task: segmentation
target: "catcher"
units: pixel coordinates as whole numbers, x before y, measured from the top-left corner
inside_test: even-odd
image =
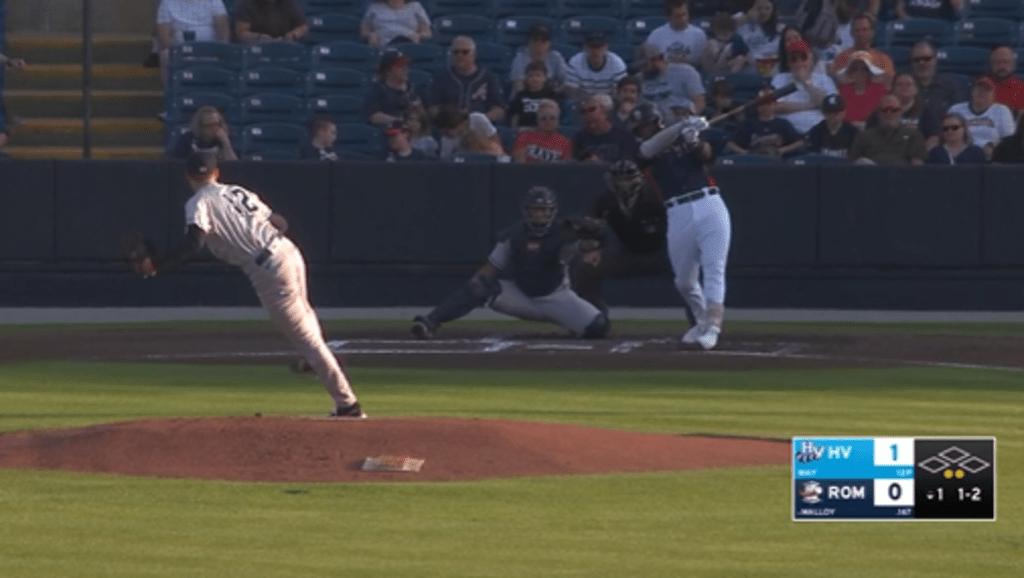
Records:
[[[479,306],[486,305],[496,311],[525,320],[553,322],[584,338],[600,338],[606,335],[610,327],[607,315],[579,296],[569,287],[568,265],[578,253],[585,261],[598,258],[603,240],[603,226],[588,221],[556,220],[558,204],[554,191],[544,186],[534,186],[528,190],[522,204],[524,219],[502,232],[486,263],[462,286],[426,315],[415,317],[411,330],[414,336],[423,339],[431,338],[443,323],[460,318]]]
[[[220,260],[240,268],[247,275],[270,318],[308,362],[337,406],[330,416],[341,418],[366,418],[343,370],[324,340],[320,323],[308,300],[306,285],[306,265],[300,250],[283,234],[287,229],[287,221],[268,207],[257,194],[242,187],[218,182],[219,173],[215,154],[202,152],[190,155],[186,162],[186,180],[194,193],[185,206],[187,232],[180,246],[161,257],[156,254],[154,246],[133,233],[122,235],[124,255],[135,273],[150,278],[165,270],[182,265],[204,245]]]

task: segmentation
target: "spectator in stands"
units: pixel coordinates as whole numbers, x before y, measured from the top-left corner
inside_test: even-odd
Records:
[[[387,142],[387,149],[384,160],[388,162],[431,161],[437,159],[411,146],[411,133],[404,120],[396,119],[383,129]]]
[[[565,84],[567,95],[574,100],[582,100],[590,96],[598,94],[610,95],[618,81],[627,75],[627,67],[622,58],[608,50],[608,42],[604,32],[594,31],[586,34],[584,40],[584,49],[570,58],[567,65],[567,72]]]
[[[307,34],[308,28],[303,10],[298,0],[239,0],[233,14],[235,25],[235,37],[241,43],[256,43],[274,41],[297,42]]]
[[[920,95],[919,88],[913,76],[909,73],[902,72],[897,74],[893,81],[892,94],[896,95],[900,102],[903,109],[901,120],[904,126],[918,129],[925,138],[926,148],[930,149],[938,144],[941,131],[941,117],[936,117],[932,111],[926,107],[924,102]],[[868,117],[866,127],[871,128],[878,124],[877,111]]]
[[[526,67],[533,62],[540,61],[545,64],[547,72],[547,80],[549,87],[558,92],[563,91],[567,70],[567,64],[563,56],[559,51],[551,49],[551,35],[547,27],[541,24],[536,24],[530,29],[527,39],[527,44],[517,52],[511,63],[510,72],[513,93],[523,90],[525,86],[527,74]]]
[[[612,123],[621,126],[631,133],[641,120],[658,113],[649,111],[656,111],[656,107],[652,104],[643,100],[640,95],[641,89],[641,82],[636,76],[625,76],[617,82],[615,96],[613,103],[613,111],[611,117]]]
[[[707,40],[700,67],[704,75],[713,75],[738,72],[747,67],[750,51],[743,39],[736,31],[736,22],[728,12],[718,12],[711,21],[712,36]]]
[[[937,54],[935,46],[927,40],[921,40],[913,45],[910,52],[912,72],[914,78],[919,86],[924,103],[934,118],[940,118],[954,104],[966,100],[963,87],[960,82],[954,80],[946,75],[937,72]]]
[[[809,153],[820,154],[846,159],[848,155],[849,149],[860,131],[857,127],[845,120],[846,107],[841,96],[837,94],[833,94],[826,97],[822,104],[823,120],[811,128],[807,133],[805,150]]]
[[[776,116],[777,103],[773,98],[758,103],[756,116],[744,119],[739,124],[725,146],[728,151],[741,154],[756,154],[774,157],[783,157],[795,152],[803,146],[803,139],[790,122]],[[772,93],[770,87],[760,90],[758,96],[762,97]]]
[[[396,49],[390,48],[384,50],[379,59],[375,81],[371,86],[364,107],[364,112],[369,123],[381,127],[389,126],[395,120],[407,119],[413,109],[423,109],[424,103],[418,90],[409,80],[409,58]]]
[[[545,99],[539,102],[537,106],[537,119],[538,123],[535,129],[522,131],[517,135],[512,148],[512,158],[514,162],[540,163],[559,162],[569,161],[573,158],[571,141],[557,130],[561,112],[558,104],[555,100]]]
[[[319,161],[336,161],[340,158],[334,148],[334,144],[337,138],[337,125],[327,117],[317,116],[310,123],[310,140],[302,146],[299,152],[300,159]]]
[[[1024,115],[1018,120],[1014,134],[1000,140],[992,153],[991,162],[1001,164],[1024,164]]]
[[[970,98],[968,101],[955,104],[947,111],[961,114],[965,119],[970,133],[972,142],[983,149],[990,158],[997,143],[1002,139],[1014,133],[1015,125],[1010,109],[1005,105],[995,102],[995,83],[989,76],[981,76],[976,79],[972,87]]]
[[[651,31],[646,40],[646,44],[658,47],[670,63],[687,63],[696,67],[700,66],[708,39],[706,34],[700,27],[690,24],[689,6],[687,0],[666,0],[664,6],[667,22]]]
[[[677,110],[700,111],[705,108],[705,92],[700,73],[691,65],[684,63],[669,63],[659,46],[647,43],[641,46],[639,50],[642,70],[641,78],[641,98],[657,106],[662,117],[667,124],[675,123],[679,114]]]
[[[1017,54],[1011,47],[1004,45],[992,48],[989,61],[989,76],[995,81],[995,101],[1009,107],[1016,119],[1024,108],[1024,81],[1014,76],[1017,65]]]
[[[360,29],[361,36],[371,47],[379,47],[398,42],[407,42],[418,43],[432,37],[431,22],[424,8],[419,2],[402,0],[373,0],[366,9]]]
[[[185,42],[200,41],[210,41],[229,42],[231,37],[229,19],[223,0],[161,0],[157,13],[156,26],[156,34],[157,46],[160,57],[161,79],[165,86],[168,78],[167,66],[169,50],[172,46]]]
[[[960,165],[965,164],[984,164],[988,161],[985,152],[977,146],[972,144],[970,134],[966,129],[966,121],[959,113],[947,113],[942,120],[942,132],[941,143],[931,148],[925,160],[926,164]]]
[[[712,80],[707,93],[707,104],[703,114],[706,118],[712,118],[718,115],[734,110],[739,105],[733,101],[733,85],[727,78],[717,77]],[[729,133],[735,130],[741,118],[742,114],[738,113],[726,119],[718,122],[715,126]]]
[[[199,152],[216,153],[218,160],[237,160],[237,156],[230,139],[230,135],[227,124],[218,110],[212,106],[202,106],[194,114],[190,122],[189,130],[180,136],[173,150],[171,158],[186,159],[193,153]]]
[[[410,109],[406,120],[406,125],[409,129],[411,139],[410,143],[412,147],[422,151],[428,155],[435,158],[439,156],[439,145],[437,140],[432,136],[430,128],[430,123],[425,110],[421,107],[415,107]]]
[[[853,46],[854,42],[851,31],[851,26],[854,16],[863,11],[867,11],[873,15],[877,16],[880,0],[838,0],[835,6],[836,18],[838,24],[835,33],[833,43],[829,46],[822,49],[818,55],[821,62],[827,66],[843,51]],[[874,4],[873,11],[866,5]]]
[[[468,114],[468,128],[462,135],[456,157],[461,153],[492,155],[497,158],[497,162],[511,162],[511,157],[506,151],[494,125],[485,114],[477,112]]]
[[[612,98],[606,94],[598,94],[585,98],[579,109],[583,125],[573,138],[573,150],[576,159],[582,161],[611,163],[621,159],[634,158],[638,144],[633,134],[622,127],[612,124],[610,117],[613,106]]]
[[[895,13],[898,19],[915,18],[933,18],[954,21],[959,18],[963,8],[964,0],[896,0],[895,7]]]
[[[478,65],[476,61],[476,42],[469,36],[456,36],[450,44],[451,65],[434,76],[429,88],[429,100],[431,116],[435,116],[440,106],[447,104],[452,104],[468,112],[482,112],[492,121],[498,121],[504,119],[506,106],[502,85],[497,75],[485,68]]]
[[[798,29],[792,25],[785,25],[780,33],[780,40],[778,44],[778,53],[776,65],[773,74],[784,72],[790,72],[788,57],[789,55],[787,47],[792,43],[806,40]],[[816,66],[823,66],[819,59]]]
[[[902,108],[898,99],[895,95],[890,94],[883,97],[878,105],[879,121],[878,126],[865,130],[858,134],[849,150],[849,158],[857,164],[923,164],[927,152],[924,142],[924,138],[918,130],[904,126],[901,121]]]
[[[538,105],[543,100],[559,100],[559,95],[548,85],[547,69],[544,61],[536,60],[526,66],[526,84],[523,90],[518,91],[511,100],[508,108],[509,120],[509,125],[514,128],[536,128],[538,124]]]
[[[750,50],[750,57],[754,66],[753,70],[762,76],[769,77],[773,74],[777,61],[778,47],[781,37],[777,14],[772,0],[748,0],[743,11],[733,16],[737,21],[737,32],[742,38]]]
[[[823,119],[821,109],[822,103],[827,95],[838,93],[838,89],[830,76],[822,70],[815,71],[814,55],[806,41],[801,40],[790,44],[787,48],[790,72],[775,74],[771,83],[774,88],[780,88],[794,82],[797,89],[794,93],[784,96],[779,100],[777,110],[779,115],[792,123],[799,133],[804,134]]]
[[[837,75],[848,80],[839,86],[839,92],[847,106],[846,115],[846,120],[859,128],[863,129],[867,119],[876,109],[881,98],[888,92],[885,86],[878,81],[883,71],[872,63],[870,55],[865,51],[860,51],[851,55],[846,66]]]
[[[455,105],[440,105],[437,113],[434,117],[434,122],[439,134],[439,157],[443,160],[451,160],[458,149],[462,136],[468,129],[469,113]]]
[[[838,82],[842,83],[850,80],[843,77],[839,72],[845,68],[854,53],[865,51],[870,55],[871,63],[884,71],[879,80],[888,90],[895,72],[895,67],[891,58],[883,51],[872,46],[875,32],[875,19],[870,13],[859,13],[851,23],[851,32],[854,42],[852,46],[837,55],[828,68],[829,73],[835,75]]]

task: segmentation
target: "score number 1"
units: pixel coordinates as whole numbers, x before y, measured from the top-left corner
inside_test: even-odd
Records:
[[[906,471],[907,478],[875,478],[874,483],[874,506],[899,507],[914,506],[915,500],[915,491],[913,475],[914,459],[914,438],[873,438],[873,449],[874,465],[881,467],[906,467],[896,471],[896,475],[903,475]]]

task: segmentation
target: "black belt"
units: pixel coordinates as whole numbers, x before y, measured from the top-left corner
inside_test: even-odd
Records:
[[[697,200],[706,196],[710,196],[719,194],[719,188],[714,186],[708,186],[701,189],[680,195],[670,198],[664,202],[665,207],[669,208]]]

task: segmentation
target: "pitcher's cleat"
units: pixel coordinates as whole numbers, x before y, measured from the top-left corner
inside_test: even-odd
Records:
[[[329,417],[351,419],[364,419],[368,417],[361,409],[361,405],[357,402],[349,406],[337,406],[329,415]]]

